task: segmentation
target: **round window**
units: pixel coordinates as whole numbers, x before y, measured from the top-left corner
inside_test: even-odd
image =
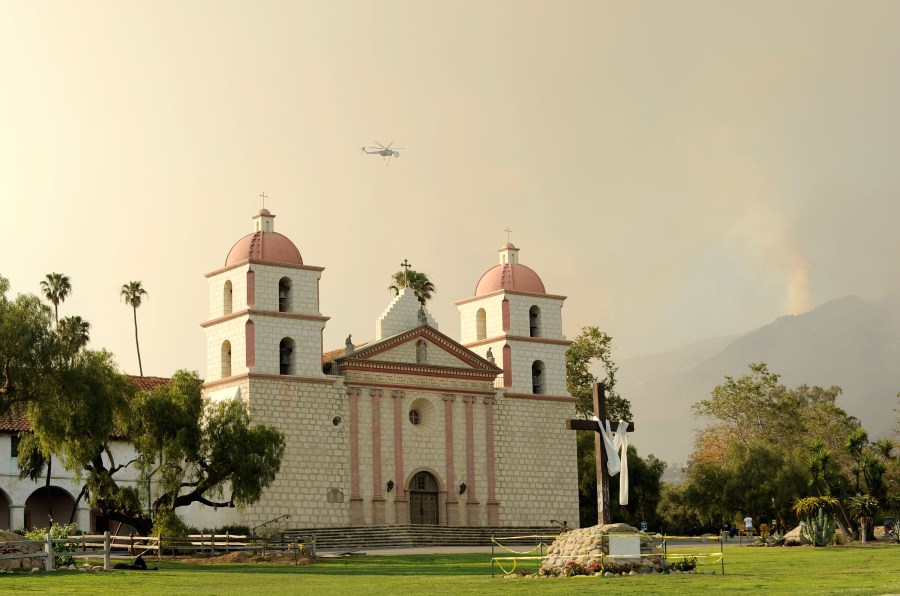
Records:
[[[332,420],[332,422],[333,426],[337,427],[338,426],[342,423],[342,417],[340,416],[334,416]]]
[[[409,411],[409,418],[410,422],[414,425],[418,425],[421,421],[421,417],[420,412],[416,409],[414,409]]]

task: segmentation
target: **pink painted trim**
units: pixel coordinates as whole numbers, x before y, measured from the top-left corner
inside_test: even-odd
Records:
[[[494,398],[482,398],[485,405],[485,431],[487,470],[487,496],[489,503],[496,500],[495,449],[494,446],[494,421],[493,412]]]
[[[453,303],[456,305],[460,305],[499,295],[512,295],[527,296],[560,300],[566,300],[568,296],[529,292],[517,290],[510,290],[500,289],[490,293],[471,297],[459,300]]]
[[[255,326],[253,320],[248,320],[245,324],[245,341],[246,363],[246,367],[250,369],[255,368]]]
[[[467,491],[466,493],[468,501],[477,501],[476,490],[475,461],[474,444],[474,413],[473,408],[474,398],[470,397],[464,397],[465,408],[466,440]]]
[[[330,317],[311,315],[305,315],[297,313],[287,313],[271,311],[265,311],[253,309],[247,309],[236,312],[214,319],[201,323],[201,328],[206,328],[217,324],[223,322],[244,316],[251,315],[259,315],[271,317],[292,319],[297,320],[306,320],[326,322],[331,319]]]
[[[415,390],[422,393],[441,393],[447,389],[430,389],[415,385],[394,383],[372,382],[361,381],[356,379],[348,379],[354,386],[367,387],[374,387],[398,389]],[[486,390],[482,391],[472,390],[460,390],[460,394],[464,393],[469,395],[486,396],[491,396],[495,394],[494,390]]]
[[[257,373],[244,373],[239,375],[234,375],[226,379],[222,379],[206,382],[202,385],[203,389],[212,389],[227,385],[236,381],[240,381],[246,379],[262,379],[288,382],[293,383],[300,382],[327,385],[333,385],[337,383],[339,379],[325,377],[319,378],[297,376],[277,375]]]
[[[248,264],[259,264],[269,266],[275,266],[288,269],[316,271],[324,271],[325,267],[317,266],[299,265],[290,263],[286,263],[263,261],[256,259],[245,259],[231,265],[215,270],[205,274],[205,278],[210,278],[227,271],[235,269]]]
[[[402,399],[404,396],[404,391],[392,391],[391,394],[393,399],[394,411],[394,445],[395,475],[398,479],[396,491],[396,499],[400,499],[405,498],[403,483],[398,481],[404,478],[403,469],[403,443],[402,424],[403,420],[402,407]]]
[[[504,333],[509,333],[511,326],[511,322],[510,305],[509,300],[504,298],[502,302],[502,329]]]
[[[451,487],[455,486],[454,459],[453,430],[453,414],[452,405],[455,398],[452,394],[445,394],[442,398],[444,402],[445,434],[445,465],[447,485]]]
[[[577,403],[577,398],[570,396],[564,395],[531,394],[508,392],[504,392],[504,397],[512,399],[519,399],[541,401]]]
[[[247,303],[248,309],[253,307],[255,304],[255,273],[251,268],[247,272],[247,277],[246,281],[247,289]]]
[[[512,349],[508,344],[503,346],[503,384],[504,388],[508,388],[512,386]]]
[[[379,389],[370,389],[372,416],[372,460],[373,482],[373,492],[374,498],[382,498],[382,478],[381,455],[381,432],[380,403],[382,391]]]
[[[504,334],[500,336],[463,344],[465,347],[470,348],[501,341],[516,341],[545,344],[569,346],[575,342],[568,340],[560,340],[544,338],[537,338]]]
[[[349,396],[350,404],[350,436],[351,480],[351,498],[361,498],[360,490],[359,445],[359,416],[358,411],[359,389],[348,389],[347,392]]]

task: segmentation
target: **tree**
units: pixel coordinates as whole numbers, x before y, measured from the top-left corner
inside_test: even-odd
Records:
[[[398,271],[391,276],[392,284],[388,286],[388,289],[394,291],[395,295],[399,294],[400,290],[407,287],[413,290],[415,295],[423,306],[430,300],[436,291],[434,285],[425,273],[409,269],[406,271]]]
[[[238,400],[209,404],[201,395],[202,382],[195,373],[177,371],[169,384],[148,392],[135,392],[136,387],[117,371],[109,353],[84,350],[74,358],[81,365],[66,372],[66,391],[50,396],[45,402],[30,404],[27,412],[40,448],[58,455],[66,468],[84,478],[91,504],[112,520],[127,523],[144,535],[151,533],[154,517],[165,521],[176,509],[196,502],[215,507],[231,507],[250,504],[258,500],[264,488],[270,485],[279,470],[284,451],[284,435],[268,425],[252,425],[245,405]],[[114,431],[127,437],[137,453],[133,461],[115,461],[109,444]],[[118,483],[117,473],[133,464],[140,472],[139,489]],[[154,482],[153,498],[148,511],[144,507],[147,482],[151,475]]]
[[[0,276],[0,416],[4,415],[16,404],[32,401],[40,397],[47,386],[55,383],[55,370],[59,363],[60,347],[57,335],[52,329],[52,311],[34,295],[19,295],[13,300],[7,296],[10,289],[9,281]]]
[[[89,341],[90,335],[90,323],[78,315],[63,318],[58,324],[57,330],[64,352],[73,355],[86,346]]]
[[[600,379],[591,372],[592,363],[599,361],[605,369],[606,375],[602,381],[605,387],[608,418],[612,420],[633,420],[629,401],[619,396],[616,390],[616,374],[618,369],[612,358],[611,337],[594,326],[584,327],[566,351],[567,391],[578,400],[576,407],[579,414],[585,417],[593,415],[592,393],[594,384]]]
[[[62,274],[54,272],[46,275],[45,280],[41,281],[40,286],[45,298],[53,304],[54,308],[55,320],[57,328],[59,324],[58,307],[59,303],[64,301],[71,292],[71,286],[69,278]]]
[[[853,430],[845,440],[844,447],[854,460],[853,472],[855,476],[856,486],[856,493],[858,494],[860,490],[860,476],[862,472],[862,463],[864,450],[868,443],[868,434],[861,426]]]
[[[138,337],[138,330],[136,316],[136,309],[141,306],[144,297],[149,295],[143,287],[141,281],[130,281],[121,287],[120,294],[124,301],[133,308],[135,335],[136,344],[140,376],[143,376]]]

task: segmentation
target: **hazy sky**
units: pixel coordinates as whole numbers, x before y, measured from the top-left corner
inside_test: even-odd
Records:
[[[455,301],[470,296],[482,272],[494,265],[508,225],[523,262],[538,271],[550,293],[567,295],[563,323],[570,339],[585,325],[597,325],[613,335],[617,358],[669,349],[705,337],[741,332],[852,292],[869,299],[900,289],[900,192],[900,2],[751,1],[565,2],[406,1],[250,2],[49,2],[0,0],[0,273],[11,280],[14,292],[37,292],[40,279],[52,270],[70,275],[74,290],[59,314],[80,314],[92,323],[92,345],[113,350],[125,372],[137,373],[131,312],[119,299],[119,287],[128,280],[142,280],[150,298],[138,312],[145,374],[168,376],[179,367],[205,371],[205,338],[199,323],[209,318],[206,273],[221,267],[232,244],[248,232],[264,191],[278,230],[294,240],[307,264],[322,266],[321,309],[329,317],[325,349],[374,337],[374,321],[389,302],[388,279],[404,258],[430,275],[438,289],[430,308],[444,332],[459,338]],[[407,148],[389,165],[357,149],[377,141]]]

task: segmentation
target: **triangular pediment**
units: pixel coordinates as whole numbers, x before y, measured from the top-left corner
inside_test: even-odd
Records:
[[[422,325],[413,329],[370,343],[335,359],[342,369],[365,368],[392,368],[401,367],[408,374],[424,373],[433,374],[442,371],[459,373],[464,372],[492,378],[501,372],[497,366],[428,325]]]

